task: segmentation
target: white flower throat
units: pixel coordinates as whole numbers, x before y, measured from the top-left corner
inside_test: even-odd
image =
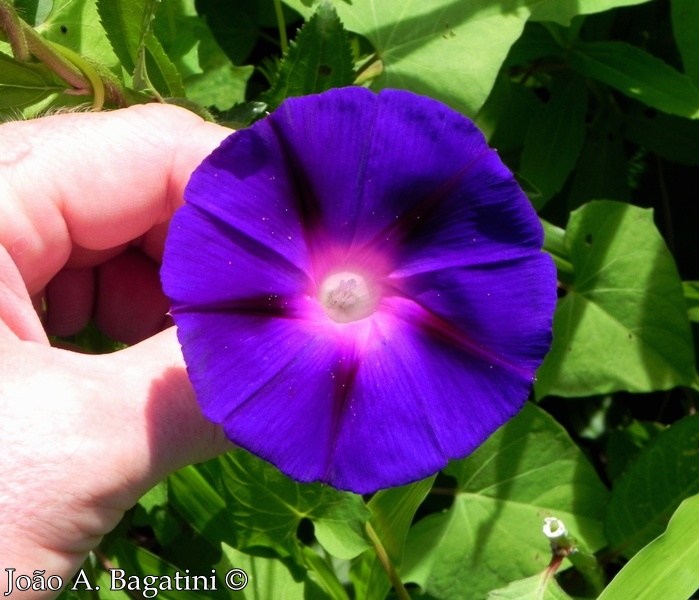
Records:
[[[339,323],[347,323],[365,318],[374,312],[376,305],[376,294],[372,292],[364,277],[356,273],[348,272],[341,272],[332,275],[325,279],[319,290],[319,300],[330,318]]]

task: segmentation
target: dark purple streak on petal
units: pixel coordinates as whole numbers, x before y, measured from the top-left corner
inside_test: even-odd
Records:
[[[542,253],[489,265],[451,267],[406,277],[391,277],[386,285],[397,296],[409,299],[424,310],[425,315],[433,315],[441,324],[434,332],[463,342],[465,351],[468,345],[474,355],[497,360],[523,371],[531,377],[538,367],[551,342],[551,320],[556,300],[551,292],[556,283],[556,271],[549,256]],[[428,319],[429,328],[433,329],[432,320]],[[452,332],[446,333],[447,326]]]
[[[333,378],[334,384],[332,425],[332,429],[328,440],[329,444],[327,450],[326,459],[322,481],[333,481],[333,467],[336,459],[335,452],[337,442],[343,422],[347,419],[350,399],[355,392],[354,388],[360,365],[361,348],[354,348],[352,353],[337,366],[337,372]]]
[[[354,238],[357,219],[366,208],[361,203],[366,177],[365,172],[369,158],[373,124],[378,105],[376,94],[361,88],[354,88],[351,94],[340,88],[309,98],[290,98],[269,119],[290,164],[302,213],[309,231],[314,238],[310,248],[312,253],[322,250],[322,244],[331,241],[348,249]]]
[[[191,307],[197,309],[208,306],[224,307],[237,301],[263,297],[278,296],[286,298],[297,298],[308,294],[313,285],[306,272],[276,251],[195,205],[187,204],[174,215],[171,225],[171,231],[186,230],[191,234],[186,236],[170,235],[163,260],[178,267],[163,270],[161,275],[165,292],[171,298],[171,313],[176,314]]]
[[[308,273],[311,269],[305,238],[306,229],[298,211],[298,202],[287,160],[268,121],[260,121],[250,128],[233,133],[201,164],[193,174],[185,191],[185,199],[188,205],[197,207],[243,235],[258,242],[280,257]],[[182,225],[188,227],[185,218],[181,217]]]

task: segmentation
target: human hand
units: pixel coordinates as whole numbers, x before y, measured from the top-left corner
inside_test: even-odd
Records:
[[[26,122],[13,122],[0,125],[0,439],[3,445],[0,454],[0,591],[7,591],[6,567],[31,576],[35,568],[68,581],[87,555],[149,488],[178,467],[213,457],[231,447],[220,429],[202,417],[190,386],[173,327],[165,330],[167,303],[159,284],[158,267],[170,217],[181,201],[183,190],[192,170],[231,131],[203,121],[185,110],[163,105],[143,105],[110,113],[64,114]],[[67,335],[79,330],[92,317],[107,334],[134,346],[109,355],[87,355],[50,347],[46,332]],[[46,303],[41,320],[36,313],[43,297]],[[23,592],[22,598],[40,597],[42,593]]]

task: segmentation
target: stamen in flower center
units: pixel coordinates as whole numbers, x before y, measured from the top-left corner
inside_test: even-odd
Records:
[[[346,272],[341,272],[328,276],[320,287],[319,294],[319,299],[328,316],[333,320],[339,323],[347,323],[365,318],[374,312],[376,305],[376,294],[372,292],[364,277],[356,273]]]

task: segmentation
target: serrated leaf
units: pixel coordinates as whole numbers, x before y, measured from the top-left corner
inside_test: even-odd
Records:
[[[587,92],[584,80],[580,77],[570,77],[557,81],[552,89],[550,98],[546,104],[542,104],[531,118],[521,159],[520,174],[541,192],[541,197],[533,204],[538,211],[554,194],[560,191],[576,163],[585,139],[585,118],[587,106]]]
[[[379,491],[373,496],[368,505],[372,515],[369,521],[393,565],[399,572],[402,564],[405,541],[417,510],[429,492],[435,479],[434,476],[408,485]],[[356,597],[366,600],[383,600],[392,586],[384,568],[375,552],[367,552],[354,563],[350,573],[354,583]]]
[[[432,97],[471,117],[477,114],[490,93],[498,73],[513,43],[519,38],[532,7],[537,6],[543,0],[511,0],[504,11],[501,3],[490,0],[470,0],[464,3],[451,0],[428,0],[399,2],[380,0],[332,0],[347,29],[365,36],[372,44],[382,65],[381,74],[371,82],[372,89],[395,88],[405,89]],[[309,14],[309,0],[284,0],[303,15]]]
[[[656,600],[660,598],[664,600],[685,600],[693,595],[699,587],[699,571],[696,567],[699,562],[699,494],[683,501],[669,522],[666,531],[637,554],[617,575],[598,598],[598,600]]]
[[[185,93],[181,76],[177,69],[165,52],[162,46],[155,36],[152,32],[147,32],[144,38],[144,46],[137,62],[136,71],[144,67],[143,61],[145,56],[145,70],[147,74],[145,81],[150,81],[157,91],[162,95],[172,97],[185,96]]]
[[[699,90],[688,77],[680,73],[661,60],[642,50],[625,42],[611,41],[576,43],[569,56],[570,65],[580,73],[598,80],[647,105],[667,113],[690,118],[699,118]]]
[[[449,464],[445,472],[457,480],[453,506],[446,512],[424,518],[411,529],[408,539],[402,574],[404,580],[417,583],[436,599],[482,600],[489,591],[542,571],[550,561],[550,545],[541,532],[544,517],[554,516],[563,520],[573,535],[592,552],[605,545],[601,521],[609,494],[579,448],[572,442],[563,428],[549,414],[529,403],[522,412],[495,433],[469,457]]]
[[[699,21],[699,3],[695,0],[671,0],[671,11],[673,34],[681,55],[685,73],[694,83],[699,88],[699,37],[697,33],[697,25]]]
[[[352,55],[347,34],[334,8],[328,3],[321,3],[316,11],[303,26],[290,46],[280,65],[273,87],[260,98],[272,108],[276,108],[285,98],[323,92],[332,88],[351,85],[354,78]]]
[[[622,390],[641,392],[666,389],[691,383],[695,378],[693,341],[680,281],[675,263],[653,221],[652,211],[617,202],[594,201],[572,212],[565,235],[565,248],[575,271],[572,283],[558,305],[554,318],[554,339],[551,350],[538,371],[535,389],[537,395],[586,396]]]
[[[146,33],[150,28],[151,23],[160,0],[97,0],[97,9],[100,19],[110,43],[121,64],[129,73],[133,73]]]
[[[372,89],[395,88],[405,89],[437,99],[468,116],[475,116],[486,100],[512,45],[521,35],[526,21],[532,16],[538,20],[556,20],[567,25],[573,16],[606,10],[612,6],[639,4],[650,0],[513,0],[505,4],[491,0],[471,0],[464,2],[449,0],[394,1],[376,0],[332,0],[347,29],[365,36],[372,44],[383,67],[379,76],[371,82]],[[303,15],[308,15],[314,3],[309,0],[283,0]]]
[[[572,598],[562,590],[551,574],[545,572],[537,575],[510,583],[507,587],[492,591],[487,595],[486,600],[572,600]]]
[[[349,558],[357,555],[370,547],[364,536],[364,525],[370,514],[360,496],[317,484],[299,484],[284,475],[274,467],[242,450],[238,450],[221,457],[222,470],[221,477],[226,496],[229,520],[236,539],[235,547],[244,550],[260,546],[272,548],[281,556],[293,556],[300,560],[300,548],[296,533],[302,519],[307,518],[315,525],[317,538],[328,551],[339,557]]]
[[[652,439],[614,487],[605,521],[605,528],[612,548],[630,556],[663,532],[670,516],[684,499],[691,495],[699,493],[699,414],[679,420]]]

